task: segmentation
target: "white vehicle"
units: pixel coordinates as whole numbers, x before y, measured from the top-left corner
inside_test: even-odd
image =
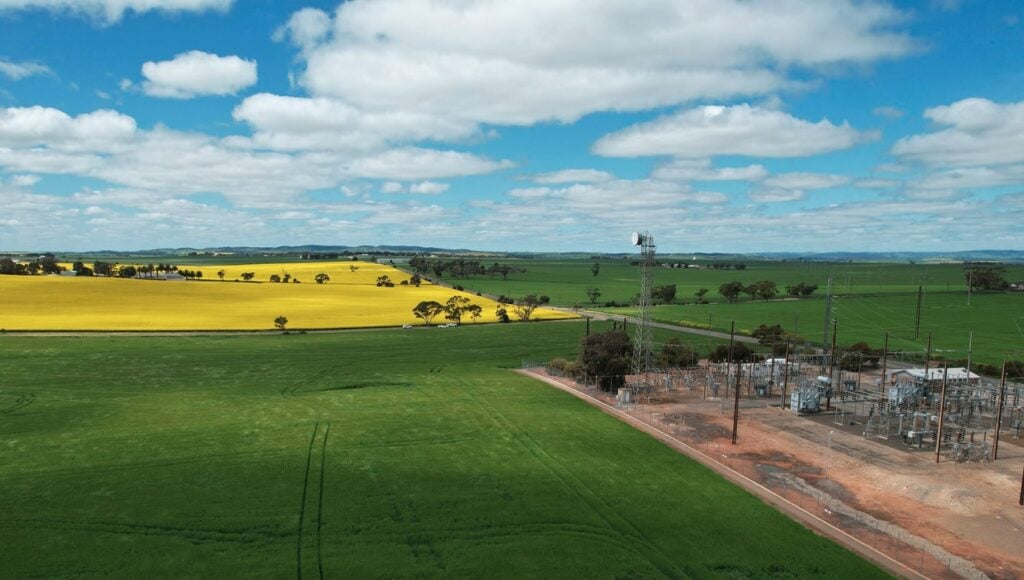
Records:
[[[403,324],[402,327],[404,329],[411,329],[412,327],[412,325],[410,324]]]

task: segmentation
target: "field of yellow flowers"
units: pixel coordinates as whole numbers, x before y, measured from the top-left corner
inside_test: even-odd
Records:
[[[287,316],[289,330],[379,327],[424,323],[411,313],[414,306],[425,299],[443,303],[453,295],[463,295],[482,307],[482,315],[476,322],[495,322],[496,301],[423,282],[422,286],[400,285],[409,275],[389,265],[345,262],[276,263],[272,264],[179,266],[183,269],[202,270],[202,281],[176,281],[90,277],[30,276],[0,276],[0,329],[12,331],[168,331],[273,330],[275,317]],[[536,309],[533,319],[563,319],[573,315],[548,309]],[[269,283],[271,274],[284,278],[286,274],[302,283]],[[387,275],[395,287],[377,287],[378,277]],[[322,272],[331,278],[325,284],[315,284],[315,277]],[[251,283],[241,281],[243,273],[254,273]],[[462,324],[475,323],[466,315]],[[440,315],[433,324],[447,322]]]

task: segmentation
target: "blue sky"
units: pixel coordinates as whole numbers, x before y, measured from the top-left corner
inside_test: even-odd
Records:
[[[233,245],[406,244],[498,250],[627,251],[630,231],[648,228],[662,251],[704,252],[1024,249],[1024,5],[1014,0],[647,0],[502,0],[364,0],[298,3],[261,0],[0,0],[0,250],[81,250]]]

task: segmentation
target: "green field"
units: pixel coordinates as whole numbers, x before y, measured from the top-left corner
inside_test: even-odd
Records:
[[[925,353],[928,333],[933,333],[933,352],[951,359],[967,357],[969,333],[974,332],[974,360],[998,366],[1004,358],[1024,359],[1024,294],[975,293],[967,306],[967,289],[961,264],[772,262],[746,261],[746,270],[676,269],[656,268],[655,285],[677,284],[677,300],[688,304],[657,306],[653,316],[661,322],[710,324],[713,329],[728,331],[733,320],[739,329],[750,331],[761,324],[781,324],[786,330],[814,343],[822,342],[825,313],[824,291],[829,277],[833,278],[833,319],[837,320],[839,345],[849,345],[863,340],[878,349],[883,346],[885,332],[890,332],[890,349]],[[586,287],[598,287],[602,293],[596,308],[610,313],[628,315],[636,311],[631,308],[607,308],[602,305],[608,301],[627,303],[639,290],[639,270],[626,260],[600,260],[600,273],[595,277],[590,270],[596,260],[523,260],[517,263],[528,271],[511,275],[507,281],[486,276],[448,281],[470,289],[516,297],[532,293],[549,296],[553,304],[592,307],[585,294]],[[761,280],[773,280],[783,295],[785,286],[803,282],[820,286],[811,297],[799,300],[751,300],[744,295],[737,303],[727,304],[718,292],[719,285],[735,280],[747,284]],[[919,337],[915,338],[916,300],[919,285],[924,291]],[[1007,280],[1024,280],[1024,264],[1007,266]],[[711,304],[696,305],[695,291],[708,287],[706,298]]]
[[[567,394],[509,372],[523,360],[573,355],[583,330],[581,322],[251,337],[101,338],[0,338],[0,576],[14,578],[53,577],[537,577],[864,578],[884,576],[879,570],[798,525],[706,469]]]

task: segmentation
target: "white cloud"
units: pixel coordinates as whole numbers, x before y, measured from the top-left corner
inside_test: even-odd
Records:
[[[873,109],[872,113],[877,116],[889,119],[899,119],[905,115],[905,111],[893,106],[880,106]]]
[[[0,12],[29,9],[44,9],[54,12],[65,12],[84,15],[104,20],[109,23],[119,21],[126,12],[142,13],[156,11],[171,13],[183,12],[228,11],[234,0],[0,0]]]
[[[567,169],[558,171],[545,173],[534,175],[528,178],[535,183],[548,184],[571,183],[588,183],[608,181],[614,179],[613,175],[605,171],[590,169]]]
[[[663,155],[696,158],[704,158],[720,155],[740,155],[760,157],[804,157],[848,148],[860,142],[875,138],[875,134],[858,132],[846,123],[838,126],[825,119],[813,124],[780,111],[762,109],[746,105],[729,106],[706,106],[682,111],[606,135],[594,144],[593,151],[599,155],[615,157],[633,157]]]
[[[446,191],[450,188],[450,184],[427,181],[422,182],[410,185],[409,192],[414,194],[433,195],[437,195]]]
[[[305,66],[298,80],[314,97],[338,99],[362,111],[399,111],[471,124],[528,125],[543,121],[572,122],[595,111],[638,111],[705,98],[718,99],[765,95],[803,84],[788,77],[795,68],[819,73],[827,68],[902,56],[915,50],[914,41],[902,31],[905,15],[880,1],[779,2],[767,0],[651,0],[640,10],[627,0],[605,2],[528,0],[438,2],[427,0],[395,0],[384,2],[354,0],[338,7],[329,33],[325,35],[326,13],[316,10],[301,10],[275,35],[300,45]]]
[[[20,187],[30,188],[40,181],[40,177],[36,175],[27,174],[13,175],[10,181],[14,185]]]
[[[42,64],[30,62],[14,62],[4,59],[0,59],[0,74],[16,81],[32,76],[53,74],[50,68]]]
[[[652,177],[656,179],[680,181],[759,181],[767,177],[769,173],[763,165],[757,164],[739,167],[713,167],[711,159],[677,159],[667,163],[659,165],[652,173]]]
[[[133,118],[111,110],[100,110],[73,117],[57,109],[38,106],[23,108],[0,108],[0,146],[27,148],[44,146],[63,151],[78,151],[111,152],[125,146],[136,134],[136,124]]]
[[[403,192],[405,188],[401,183],[393,181],[389,181],[382,184],[380,189],[382,193],[389,194],[399,193]]]
[[[855,187],[866,189],[889,189],[899,187],[903,182],[891,179],[873,178],[866,178],[854,182]]]
[[[847,184],[851,181],[849,177],[843,175],[833,174],[826,174],[798,172],[774,175],[764,180],[764,186],[771,188],[809,190],[825,189]]]
[[[776,203],[796,201],[800,200],[806,197],[806,192],[801,190],[771,189],[757,189],[748,193],[749,199],[756,203]]]
[[[331,17],[324,11],[313,8],[304,8],[292,14],[287,23],[276,30],[272,37],[274,41],[281,42],[287,39],[301,48],[306,49],[314,47],[325,39],[330,32],[331,24]]]
[[[257,65],[255,61],[249,61],[233,55],[224,57],[199,51],[192,51],[176,55],[172,60],[155,62],[151,61],[143,64],[142,73],[146,79],[143,83],[143,88],[146,94],[157,97],[187,99],[202,95],[230,95],[255,84],[257,80]]]
[[[949,127],[935,132],[902,138],[892,147],[892,153],[907,160],[919,161],[928,165],[960,167],[1024,162],[1024,101],[1002,104],[981,98],[969,98],[948,105],[925,110],[924,116],[938,125]]]
[[[463,152],[408,147],[400,149],[392,149],[376,155],[354,159],[343,165],[343,172],[353,177],[374,178],[389,178],[401,180],[416,180],[485,174],[512,167],[512,163],[508,161],[498,162]]]
[[[509,161],[496,161],[466,152],[411,147],[384,149],[357,155],[326,151],[275,152],[235,146],[248,140],[235,137],[218,138],[198,133],[185,133],[160,127],[147,131],[137,129],[134,119],[114,111],[102,110],[73,117],[55,108],[0,108],[0,167],[9,172],[73,175],[103,180],[124,189],[183,196],[218,192],[238,206],[268,206],[287,204],[303,192],[335,188],[355,179],[368,178],[407,181],[420,181],[488,173],[513,166]],[[440,193],[445,183],[417,183],[415,193]]]
[[[246,98],[233,112],[234,119],[250,124],[255,131],[252,141],[255,146],[285,151],[311,149],[323,149],[353,151],[365,151],[379,149],[393,143],[431,139],[448,142],[468,139],[476,134],[476,127],[471,124],[456,122],[414,112],[392,111],[362,111],[337,99],[292,97],[262,93]]]

